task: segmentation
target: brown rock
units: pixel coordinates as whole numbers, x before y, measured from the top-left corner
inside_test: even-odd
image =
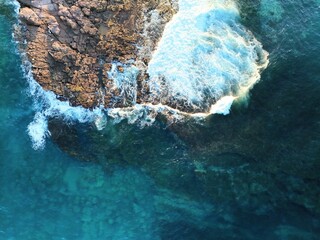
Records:
[[[123,106],[129,106],[133,104],[133,100],[127,99],[116,86],[113,79],[109,79],[108,72],[111,68],[113,62],[117,62],[124,66],[130,66],[133,61],[146,63],[139,64],[141,73],[138,81],[144,81],[148,76],[144,73],[146,66],[166,24],[171,18],[175,11],[171,0],[164,0],[150,1],[138,0],[133,4],[132,0],[113,1],[101,0],[31,0],[18,0],[24,7],[20,9],[20,16],[26,27],[26,31],[21,33],[18,38],[27,40],[27,44],[24,50],[33,66],[32,70],[35,79],[43,88],[55,92],[59,98],[69,100],[72,105],[81,105],[88,108],[92,108],[104,103],[104,107]],[[147,24],[151,18],[151,12],[157,12],[161,24],[157,26]],[[138,89],[144,84],[138,84],[137,95],[143,97],[142,89]],[[125,67],[119,67],[118,71],[121,73],[125,71]],[[137,102],[142,101],[137,98]]]
[[[20,16],[21,20],[26,22],[27,24],[36,26],[40,26],[42,22],[41,21],[37,14],[30,8],[26,7],[22,8],[21,8],[20,12]]]

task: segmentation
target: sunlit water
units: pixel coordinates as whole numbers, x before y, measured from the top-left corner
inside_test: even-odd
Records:
[[[248,108],[234,109],[228,117],[214,118],[199,137],[185,144],[163,127],[156,125],[152,128],[142,129],[127,126],[125,122],[115,125],[109,124],[102,133],[108,146],[102,146],[104,152],[91,153],[84,139],[80,148],[87,149],[87,156],[92,155],[96,157],[96,162],[87,162],[69,157],[52,142],[48,132],[40,132],[31,124],[43,117],[76,115],[77,110],[71,110],[63,103],[58,107],[55,103],[48,107],[48,99],[36,98],[30,90],[29,78],[21,68],[21,61],[12,38],[12,27],[15,22],[14,8],[4,5],[9,1],[0,1],[0,189],[0,239],[139,239],[305,239],[318,239],[320,232],[319,206],[312,207],[319,195],[319,121],[320,117],[319,58],[319,1],[260,1],[258,16],[249,23],[270,55],[270,67],[253,90]],[[220,138],[225,145],[229,142],[253,146],[253,155],[262,157],[254,160],[229,153],[214,156],[211,152]],[[33,150],[37,147],[29,135],[32,130],[41,144],[46,138],[46,146],[41,150]],[[57,114],[63,109],[75,112],[71,114]],[[307,204],[301,205],[301,197],[306,198]],[[167,178],[157,179],[159,172]],[[88,120],[77,117],[80,123]],[[70,123],[76,119],[64,119]],[[88,123],[90,129],[96,128]],[[213,172],[217,178],[211,178]],[[148,169],[151,161],[152,170]],[[194,146],[196,154],[192,154]]]

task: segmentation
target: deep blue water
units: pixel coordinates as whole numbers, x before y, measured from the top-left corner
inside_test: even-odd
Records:
[[[320,108],[320,58],[320,1],[298,1],[260,1],[260,12],[256,12],[258,1],[245,1],[253,20],[246,23],[270,53],[270,66],[263,74],[261,82],[254,87],[248,106],[235,106],[229,116],[214,116],[202,125],[192,125],[187,128],[173,129],[174,133],[160,124],[144,130],[124,123],[108,125],[97,140],[88,136],[85,124],[76,130],[77,141],[64,143],[60,140],[47,139],[46,146],[43,150],[34,150],[26,129],[35,115],[34,100],[29,94],[27,79],[21,67],[21,60],[12,38],[13,26],[16,21],[13,8],[0,1],[0,209],[0,239],[147,239],[319,239],[320,233]],[[61,144],[68,145],[68,154],[60,149]],[[97,141],[102,149],[98,152]],[[72,150],[81,152],[72,154]]]

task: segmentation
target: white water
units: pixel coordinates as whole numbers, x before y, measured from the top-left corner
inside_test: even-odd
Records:
[[[229,0],[179,0],[179,11],[167,25],[161,39],[148,67],[148,72],[150,76],[149,86],[154,96],[163,100],[169,98],[194,110],[193,114],[183,112],[161,103],[156,105],[149,103],[135,104],[137,86],[136,82],[139,69],[131,64],[125,67],[124,73],[118,72],[116,62],[108,74],[113,81],[115,87],[119,89],[122,96],[129,97],[128,101],[134,104],[132,107],[107,109],[98,108],[92,111],[79,107],[71,107],[69,103],[57,100],[54,93],[43,90],[39,84],[32,78],[31,67],[27,67],[27,76],[29,80],[31,96],[35,99],[34,106],[36,113],[34,119],[28,126],[28,132],[32,140],[34,149],[44,149],[46,139],[50,134],[48,127],[48,119],[54,117],[61,117],[68,122],[94,122],[98,130],[103,129],[107,121],[107,117],[112,118],[116,123],[126,118],[129,123],[135,123],[141,126],[147,126],[152,124],[159,113],[165,114],[171,122],[183,120],[185,117],[204,118],[210,114],[228,114],[234,100],[245,95],[260,78],[260,72],[268,65],[267,54],[263,49],[261,45],[239,22],[239,13],[234,2]],[[165,86],[159,84],[164,78]]]
[[[18,2],[15,0],[0,0],[0,4],[3,5],[10,5],[8,6],[12,5],[14,8],[16,14],[20,13],[19,12],[20,6],[19,2]]]
[[[106,123],[106,118],[102,108],[97,108],[93,110],[86,109],[80,106],[76,107],[72,107],[68,101],[62,101],[58,100],[53,92],[43,90],[41,86],[33,79],[31,71],[31,65],[28,66],[28,62],[25,62],[26,66],[26,76],[28,80],[29,84],[29,89],[31,97],[34,99],[34,109],[36,112],[33,120],[28,126],[28,133],[32,141],[33,147],[35,149],[43,149],[45,145],[46,138],[51,135],[48,129],[48,118],[58,117],[62,118],[67,122],[78,122],[82,123],[89,122],[94,122],[98,130],[102,130]]]
[[[223,104],[219,103],[219,107],[224,106],[228,109],[220,109],[214,112],[219,113],[226,113],[231,106],[230,99],[247,94],[248,90],[260,79],[260,70],[268,65],[267,53],[262,49],[262,45],[239,23],[239,13],[235,3],[229,0],[179,0],[179,11],[167,25],[161,39],[148,67],[148,72],[151,78],[149,84],[154,95],[160,95],[162,100],[169,97],[180,104],[184,104],[199,112],[210,109],[210,105],[218,101],[228,100]],[[164,78],[166,86],[159,85]],[[229,95],[229,98],[222,98]],[[218,109],[216,105],[213,109]]]
[[[137,82],[136,80],[139,73],[139,69],[133,65],[127,66],[123,64],[119,63],[113,63],[111,69],[107,74],[108,74],[108,78],[113,80],[114,87],[112,88],[120,90],[119,97],[123,98],[126,105],[126,101],[127,102],[135,104],[136,103],[137,93]],[[119,66],[123,68],[123,72],[121,72],[116,68],[119,67]]]

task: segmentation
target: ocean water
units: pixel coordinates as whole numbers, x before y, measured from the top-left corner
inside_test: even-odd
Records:
[[[85,239],[140,239],[278,239],[282,240],[307,239],[319,239],[320,233],[320,111],[319,107],[320,95],[320,41],[320,2],[313,0],[289,0],[275,1],[238,0],[242,24],[252,31],[255,37],[269,54],[269,65],[251,91],[247,104],[233,104],[229,115],[213,115],[200,122],[186,121],[169,127],[160,119],[154,120],[153,126],[142,128],[127,121],[105,120],[100,111],[89,113],[81,109],[71,109],[66,104],[57,102],[30,83],[30,77],[22,66],[22,60],[12,36],[14,25],[17,21],[13,1],[0,1],[0,214],[0,239]]]

